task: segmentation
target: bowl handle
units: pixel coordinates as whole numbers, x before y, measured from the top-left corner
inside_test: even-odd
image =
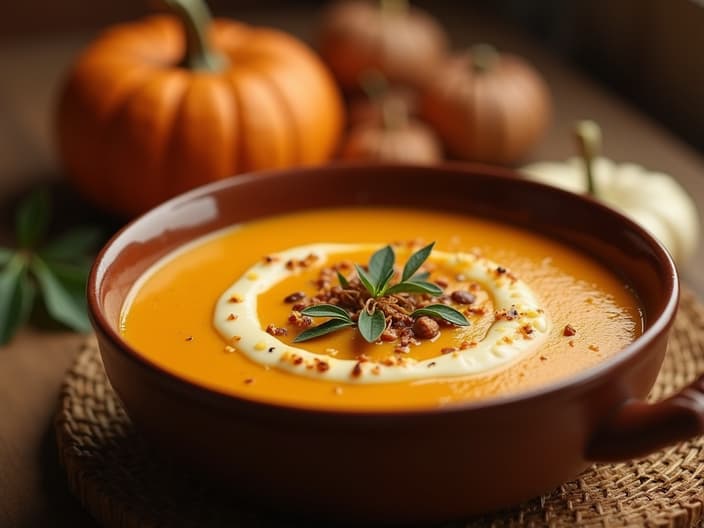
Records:
[[[697,380],[674,395],[660,402],[649,404],[639,400],[629,400],[598,430],[588,446],[586,456],[588,460],[604,462],[622,461],[646,455],[666,446],[692,437],[704,433],[704,374]]]

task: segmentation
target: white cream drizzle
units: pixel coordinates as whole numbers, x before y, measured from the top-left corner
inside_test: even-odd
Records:
[[[316,266],[324,264],[330,255],[378,248],[369,244],[312,244],[293,248],[274,254],[271,262],[260,261],[247,270],[217,301],[214,316],[214,326],[225,340],[254,362],[302,376],[338,382],[357,383],[383,383],[439,377],[479,375],[507,366],[537,348],[547,337],[550,325],[547,317],[530,288],[508,272],[497,273],[498,264],[476,254],[433,251],[429,260],[441,264],[446,268],[484,286],[493,295],[495,310],[516,310],[520,315],[512,320],[498,319],[493,323],[482,341],[472,348],[423,360],[405,359],[402,364],[388,365],[371,361],[360,363],[353,359],[340,359],[287,344],[266,332],[259,320],[257,306],[258,296],[288,276],[300,273],[300,269],[287,269],[286,262],[290,260],[302,260],[312,254],[317,257]],[[327,371],[315,368],[318,362],[327,362]],[[532,332],[525,332],[527,326]]]

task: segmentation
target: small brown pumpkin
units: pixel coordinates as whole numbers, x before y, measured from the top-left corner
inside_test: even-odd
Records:
[[[211,21],[206,5],[199,0],[166,0],[177,16],[161,15],[109,28],[81,55],[69,73],[59,104],[56,122],[59,153],[69,178],[86,197],[105,209],[128,215],[138,214],[165,199],[193,187],[245,171],[323,162],[334,153],[342,130],[344,111],[340,94],[329,71],[309,48],[288,34],[273,29],[255,28],[230,20]]]
[[[437,71],[422,97],[421,114],[436,130],[450,153],[455,157],[466,160],[508,164],[520,160],[541,137],[548,125],[551,112],[551,103],[548,87],[537,71],[523,59],[515,55],[498,52],[490,46],[481,45],[473,47],[470,52],[453,58]]]
[[[364,121],[352,128],[342,146],[340,157],[346,160],[367,160],[421,164],[430,164],[440,162],[443,158],[442,145],[432,129],[417,119],[409,118],[406,108],[401,100],[393,99],[386,101],[383,107],[383,119]]]
[[[448,42],[446,34],[437,21],[424,11],[410,6],[404,0],[383,0],[379,2],[349,0],[335,3],[324,14],[319,40],[320,52],[342,86],[349,91],[357,91],[360,77],[364,72],[373,69],[378,70],[393,84],[397,83],[415,85],[421,85],[427,80],[427,76],[447,56]]]

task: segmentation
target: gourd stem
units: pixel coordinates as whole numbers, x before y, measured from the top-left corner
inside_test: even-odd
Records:
[[[596,196],[596,189],[594,173],[594,160],[598,157],[601,146],[601,131],[599,126],[596,122],[589,120],[577,122],[574,129],[577,151],[583,161],[588,194],[592,196]]]
[[[185,55],[181,65],[192,70],[202,70],[216,72],[225,68],[228,64],[226,57],[212,49],[208,37],[208,32],[212,22],[212,18],[206,3],[202,0],[164,0],[165,4],[173,14],[177,16],[183,25],[185,38]]]
[[[469,51],[474,72],[479,73],[484,73],[493,69],[500,59],[500,54],[494,46],[482,42],[471,47]]]

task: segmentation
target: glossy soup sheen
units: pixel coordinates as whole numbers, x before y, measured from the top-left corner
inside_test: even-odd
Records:
[[[301,212],[254,221],[203,239],[157,265],[147,276],[124,311],[121,323],[124,337],[144,358],[186,380],[224,393],[260,401],[299,407],[345,410],[377,410],[429,408],[505,395],[547,384],[593,366],[623,348],[642,332],[642,319],[638,304],[625,284],[592,258],[550,239],[514,227],[457,214],[403,209],[348,208]],[[323,242],[342,243],[386,243],[419,239],[436,242],[436,248],[447,252],[480,250],[483,255],[506,267],[534,290],[552,323],[549,339],[542,347],[506,368],[480,376],[433,378],[406,382],[362,385],[316,380],[260,366],[237,352],[226,352],[226,342],[215,330],[212,319],[216,299],[251,266],[263,257],[299,245]],[[313,269],[307,274],[286,279],[259,297],[259,319],[265,327],[269,322],[284,325],[292,306],[282,301],[287,294],[302,289],[312,294]],[[327,348],[342,348],[358,342],[351,329],[304,344],[310,349],[324,354]],[[488,323],[477,320],[470,331],[479,340]],[[430,349],[419,346],[415,357],[427,357]],[[564,336],[566,324],[577,330],[574,336]],[[441,338],[449,342],[451,330],[444,330]],[[290,342],[296,333],[280,339]],[[373,354],[375,345],[365,345]]]

